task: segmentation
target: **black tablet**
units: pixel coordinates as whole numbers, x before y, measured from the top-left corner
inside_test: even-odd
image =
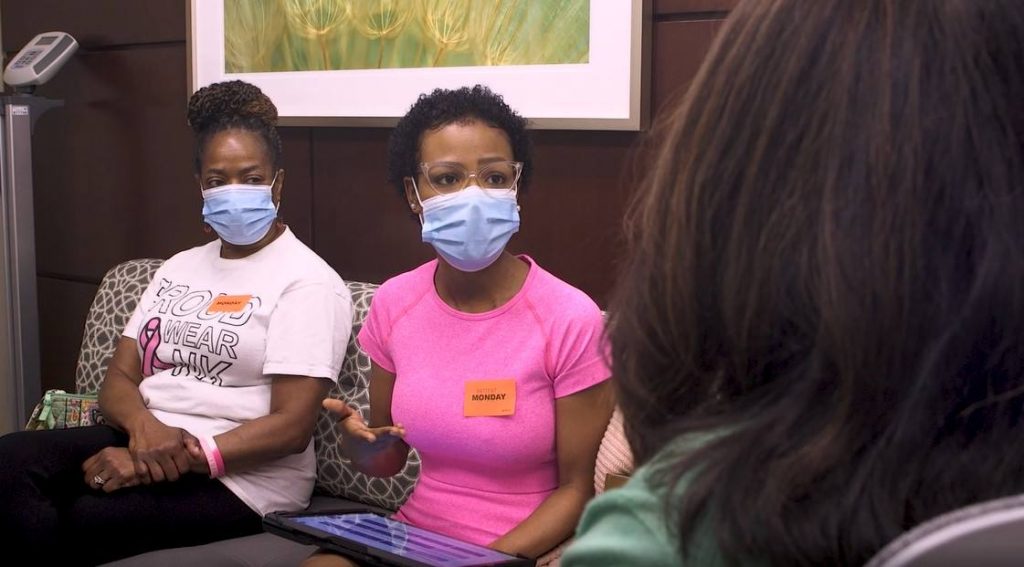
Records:
[[[501,552],[410,525],[374,512],[364,511],[324,511],[320,512],[272,513],[264,517],[263,524],[266,531],[306,544],[312,544],[355,559],[363,564],[414,567],[433,566],[450,567],[501,566],[534,566],[534,560]]]

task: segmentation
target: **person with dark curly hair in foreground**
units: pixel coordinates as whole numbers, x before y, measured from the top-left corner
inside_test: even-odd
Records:
[[[175,255],[159,268],[120,338],[100,391],[100,405],[107,424],[67,430],[17,432],[0,438],[0,526],[10,554],[33,557],[45,562],[92,565],[157,549],[194,545],[261,532],[261,516],[269,511],[305,509],[316,477],[312,437],[319,406],[338,374],[351,329],[351,300],[346,286],[334,270],[299,241],[277,216],[284,180],[274,104],[257,87],[235,80],[202,88],[188,102],[188,121],[196,133],[195,186],[182,188],[182,198],[201,198],[206,233],[220,237],[207,244]]]
[[[396,127],[390,140],[389,175],[408,209],[420,218],[422,239],[434,247],[437,259],[387,281],[378,290],[357,340],[372,361],[369,424],[356,410],[335,399],[324,403],[341,418],[344,451],[357,469],[374,476],[391,476],[402,469],[412,446],[423,462],[418,484],[395,518],[460,539],[531,557],[540,556],[570,536],[586,502],[593,494],[595,459],[612,410],[607,362],[602,344],[603,320],[599,308],[588,296],[542,269],[531,257],[506,252],[506,244],[520,226],[518,198],[532,165],[525,122],[497,94],[479,86],[422,95]],[[311,565],[340,565],[348,561],[338,556],[319,553],[306,562]]]

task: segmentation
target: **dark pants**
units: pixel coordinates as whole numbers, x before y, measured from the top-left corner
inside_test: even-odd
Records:
[[[56,564],[93,565],[157,549],[194,545],[261,532],[261,518],[220,482],[197,474],[185,474],[177,481],[119,489],[108,494],[85,483],[82,462],[108,446],[127,447],[128,435],[108,426],[101,425],[63,430],[15,432],[0,438],[0,534],[6,543],[4,553],[10,556],[26,555],[37,564]]]

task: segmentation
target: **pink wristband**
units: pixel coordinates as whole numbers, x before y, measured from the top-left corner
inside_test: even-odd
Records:
[[[225,474],[223,459],[220,450],[212,436],[199,437],[200,445],[204,452],[210,471],[210,478],[217,478]]]

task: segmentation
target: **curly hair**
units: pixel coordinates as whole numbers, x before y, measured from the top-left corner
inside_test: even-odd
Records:
[[[388,152],[388,181],[404,194],[404,178],[417,175],[420,158],[420,145],[424,132],[455,123],[464,123],[478,120],[505,132],[511,144],[514,159],[523,163],[522,172],[518,183],[520,194],[527,188],[532,171],[532,147],[527,131],[528,121],[509,107],[500,96],[484,85],[454,89],[436,89],[429,94],[422,94],[396,126],[390,137]]]
[[[282,144],[276,129],[278,113],[274,104],[257,86],[241,81],[235,80],[208,85],[198,90],[190,97],[187,108],[188,123],[196,135],[194,166],[198,173],[201,168],[201,158],[209,140],[214,134],[230,129],[239,129],[255,133],[263,142],[275,170],[282,166]]]

